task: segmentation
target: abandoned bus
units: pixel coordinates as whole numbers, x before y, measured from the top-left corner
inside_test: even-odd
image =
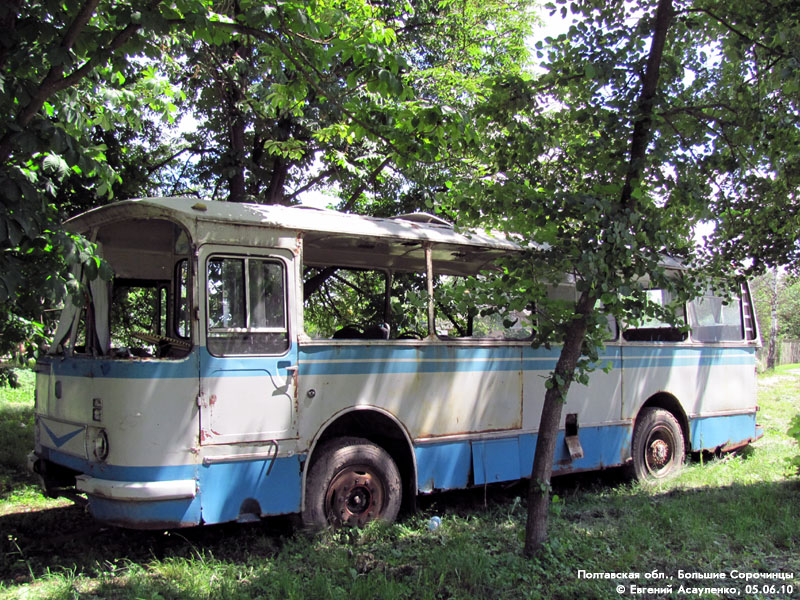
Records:
[[[47,493],[84,492],[91,513],[101,521],[132,528],[172,528],[297,513],[309,527],[395,519],[402,505],[412,506],[417,494],[519,479],[530,475],[547,375],[554,369],[559,350],[532,349],[524,318],[509,328],[489,312],[460,307],[437,296],[520,249],[512,243],[483,233],[461,234],[437,218],[416,214],[384,220],[317,209],[198,201],[187,197],[124,201],[95,209],[67,221],[67,228],[92,240],[113,270],[112,281],[90,280],[82,307],[66,303],[50,352],[36,364],[35,449],[29,461]],[[689,330],[651,322],[635,328],[612,322],[602,360],[613,368],[595,373],[588,386],[572,385],[563,414],[554,469],[556,474],[630,463],[637,478],[666,477],[691,451],[733,449],[756,439],[755,357],[758,335],[747,288],[732,303],[710,294],[682,307]],[[669,301],[659,289],[651,297]],[[468,288],[451,296],[470,297]]]

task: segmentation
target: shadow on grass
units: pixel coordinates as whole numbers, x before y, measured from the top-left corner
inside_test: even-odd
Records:
[[[0,582],[24,583],[52,572],[69,572],[89,575],[108,570],[112,565],[130,563],[144,565],[153,560],[162,560],[172,557],[190,559],[210,555],[219,560],[241,563],[258,556],[267,557],[279,552],[285,540],[297,531],[298,519],[289,517],[267,518],[256,524],[227,524],[166,531],[136,531],[106,526],[96,521],[81,506],[72,505],[63,507],[14,513],[0,517],[0,531],[5,532],[0,541]],[[507,510],[509,506],[523,506],[527,488],[527,480],[508,484],[496,484],[485,487],[444,492],[418,497],[418,512],[422,514],[458,515],[465,518],[494,510]],[[553,484],[564,493],[617,485],[624,476],[611,468],[608,472],[561,476]]]
[[[800,570],[800,521],[794,517],[800,513],[800,485],[792,481],[685,490],[679,489],[655,495],[630,488],[619,490],[627,478],[623,468],[604,471],[554,477],[553,491],[565,500],[552,528],[552,538],[565,539],[588,532],[614,547],[630,549],[632,565],[659,567],[658,556],[687,553],[713,561],[721,544],[735,552],[775,558],[770,564]],[[198,568],[208,561],[240,567],[277,557],[295,530],[296,519],[274,517],[255,524],[229,524],[168,531],[138,531],[107,527],[97,522],[78,505],[0,515],[0,581],[14,586],[44,577],[51,573],[69,573],[94,579],[110,595],[153,597],[170,593],[170,583],[162,577],[113,578],[110,574],[133,564],[147,570],[150,562],[174,559],[197,562]],[[524,528],[527,481],[419,497],[418,508],[423,515],[435,514],[504,519],[510,516]],[[266,583],[257,575],[248,583],[255,597]],[[302,564],[311,558],[283,559],[281,564]],[[313,545],[301,546],[312,552]],[[447,541],[441,551],[447,552]]]
[[[0,466],[11,468],[25,467],[27,454],[34,448],[34,410],[31,404],[0,403],[0,447],[2,451],[0,455]]]
[[[289,518],[271,519],[252,525],[231,524],[170,531],[134,531],[107,527],[98,523],[77,506],[0,516],[0,581],[13,586],[44,578],[50,573],[66,573],[95,581],[89,597],[184,597],[194,577],[217,582],[209,597],[228,597],[224,587],[236,583],[236,597],[258,597],[292,589],[310,597],[314,581],[340,577],[342,568],[335,560],[314,555],[319,552],[313,543],[292,542],[282,551],[295,530]],[[613,549],[607,560],[609,569],[647,568],[675,574],[677,567],[714,572],[729,569],[797,572],[800,568],[800,522],[793,517],[800,512],[800,487],[794,481],[670,491],[656,496],[629,488],[626,493],[608,494],[618,483],[619,473],[611,472],[557,478],[555,490],[567,500],[559,515],[553,517],[552,541],[578,556],[542,558],[535,568],[548,573],[569,558],[579,569],[591,563],[589,557],[606,545]],[[461,527],[483,528],[512,517],[523,528],[525,483],[514,486],[490,486],[486,489],[441,494],[420,498],[420,511],[462,517]],[[464,552],[465,532],[441,536],[411,536],[419,550],[435,543],[437,552],[449,556]],[[403,573],[358,580],[388,586],[383,597],[390,597],[391,586],[402,584]],[[479,535],[466,533],[473,553],[486,553]],[[176,560],[178,581],[173,581],[163,564]],[[411,566],[417,575],[429,577],[424,561]],[[515,554],[516,543],[512,541],[503,552]],[[752,557],[756,562],[746,563],[743,557]],[[123,576],[128,571],[142,575]],[[320,561],[332,563],[320,568]],[[562,575],[572,582],[573,575]]]
[[[119,563],[135,563],[143,565],[153,560],[162,560],[170,557],[191,559],[208,554],[228,561],[243,562],[254,553],[261,556],[268,556],[280,550],[286,537],[293,533],[293,520],[284,517],[267,518],[256,524],[229,524],[165,531],[145,531],[124,529],[107,526],[93,519],[82,506],[76,505],[8,514],[0,517],[0,582],[24,583],[52,572],[72,572],[76,574],[96,575]]]

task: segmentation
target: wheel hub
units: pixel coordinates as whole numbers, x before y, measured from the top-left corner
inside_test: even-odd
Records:
[[[649,449],[648,463],[657,469],[661,469],[669,462],[670,456],[670,452],[669,445],[663,440],[659,439],[652,442]]]
[[[338,525],[347,525],[360,527],[381,515],[383,508],[383,490],[378,478],[367,469],[350,467],[343,470],[335,476],[331,482],[327,492],[325,505],[328,519]]]

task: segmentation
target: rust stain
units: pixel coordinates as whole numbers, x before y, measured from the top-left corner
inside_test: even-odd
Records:
[[[632,433],[632,423],[629,427],[629,434],[631,435],[626,435],[626,440],[623,444],[620,451],[620,464],[624,464],[631,459],[632,449],[631,451]]]
[[[418,433],[415,437],[430,438],[437,438],[449,436],[465,435],[477,433],[488,433],[512,431],[519,431],[520,427],[517,425],[512,425],[511,427],[490,428],[475,430],[476,429],[460,431],[449,431],[442,433],[430,433],[423,430]]]
[[[195,527],[201,524],[201,521],[180,521],[158,520],[150,520],[142,521],[134,518],[116,517],[117,518],[105,519],[101,521],[115,526],[123,528],[139,530],[163,530],[181,528]]]
[[[211,395],[209,401],[209,405],[212,406],[216,404],[217,400],[217,396],[215,395]]]

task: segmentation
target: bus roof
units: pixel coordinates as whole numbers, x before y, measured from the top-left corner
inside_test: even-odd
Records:
[[[417,270],[424,261],[422,246],[430,243],[439,272],[467,273],[476,272],[501,256],[522,249],[516,243],[484,232],[458,232],[450,225],[435,217],[421,213],[392,218],[379,218],[301,206],[265,205],[201,200],[185,197],[125,200],[90,210],[66,221],[65,226],[70,231],[86,233],[105,224],[133,219],[164,219],[178,223],[191,233],[201,229],[212,229],[215,223],[283,231],[290,235],[302,234],[304,241],[304,259],[308,264],[337,263],[352,267],[352,255],[368,251],[375,267]],[[449,263],[452,268],[442,268]]]

